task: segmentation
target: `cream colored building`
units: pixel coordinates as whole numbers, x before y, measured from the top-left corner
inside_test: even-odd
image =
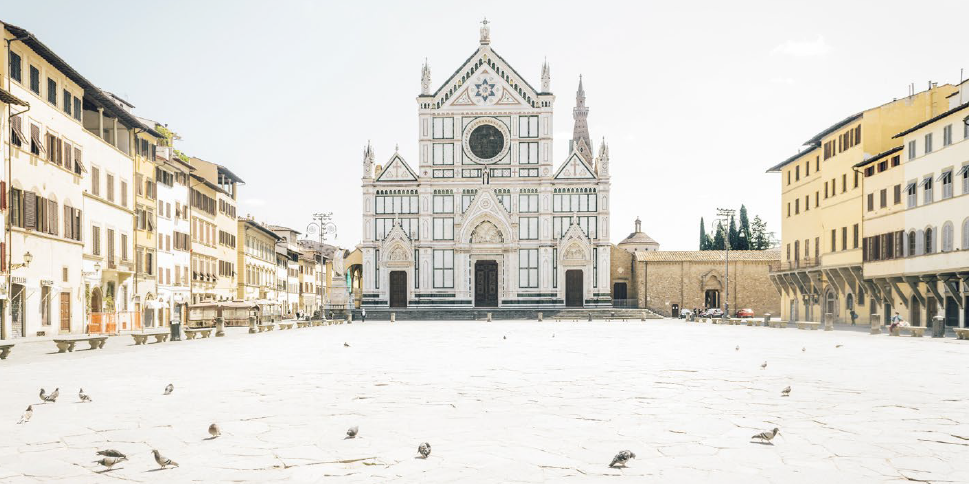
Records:
[[[218,262],[221,251],[217,248],[218,238],[216,219],[217,209],[216,196],[221,189],[198,171],[198,167],[203,166],[204,161],[197,158],[190,158],[190,164],[197,170],[191,174],[189,191],[190,201],[188,214],[191,222],[191,269],[192,273],[191,292],[191,303],[229,299],[236,293],[220,294],[215,290],[218,276]]]
[[[825,317],[833,321],[850,321],[853,310],[860,321],[867,324],[873,295],[878,300],[879,290],[864,280],[862,262],[862,241],[865,235],[862,229],[863,206],[867,196],[862,187],[862,174],[854,167],[860,162],[888,151],[897,145],[894,135],[947,109],[946,97],[956,89],[952,85],[936,86],[932,84],[929,89],[852,115],[823,130],[806,141],[802,150],[767,171],[781,174],[782,212],[782,230],[781,261],[773,267],[770,276],[782,298],[782,317],[793,320],[821,321]]]
[[[277,301],[276,245],[281,239],[277,234],[250,218],[239,218],[238,223],[238,232],[240,240],[237,263],[242,272],[242,277],[239,277],[238,289],[236,299],[247,301]]]
[[[280,280],[280,285],[284,287],[280,292],[279,297],[283,310],[284,315],[293,316],[297,311],[301,311],[300,304],[300,267],[299,263],[300,249],[298,238],[300,232],[287,227],[271,225],[267,227],[280,237],[277,259],[277,273]]]

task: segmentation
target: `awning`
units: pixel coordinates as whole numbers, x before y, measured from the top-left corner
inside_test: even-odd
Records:
[[[28,140],[22,129],[22,116],[15,116],[11,118],[11,126],[13,135],[17,138],[22,145],[29,145]]]
[[[47,152],[41,139],[39,126],[35,125],[31,125],[30,133],[31,139],[34,144],[38,149],[41,155],[41,156],[47,157]]]
[[[913,182],[915,181],[911,182],[906,186],[906,187],[905,191],[907,192],[912,190],[916,186],[917,182]]]
[[[956,173],[956,177],[960,176],[964,176],[968,171],[969,173],[969,164],[967,164],[962,166],[960,170]]]
[[[937,181],[941,182],[947,175],[951,175],[952,171],[951,169],[943,172],[942,173],[936,180]]]
[[[928,176],[921,181],[918,186],[921,187],[922,187],[931,182],[932,181],[932,177],[930,176]]]

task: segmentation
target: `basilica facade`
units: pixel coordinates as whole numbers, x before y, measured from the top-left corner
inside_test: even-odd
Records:
[[[410,163],[397,151],[382,165],[376,165],[374,150],[368,143],[363,155],[363,239],[361,245],[363,272],[362,307],[395,307],[471,308],[476,307],[541,308],[610,306],[609,152],[604,140],[595,156],[586,121],[588,110],[580,77],[573,114],[574,128],[567,155],[556,160],[552,148],[554,95],[550,91],[550,69],[545,63],[537,90],[492,49],[487,21],[481,27],[478,49],[441,85],[432,91],[430,69],[426,63],[422,69],[421,94],[417,97],[419,149]]]

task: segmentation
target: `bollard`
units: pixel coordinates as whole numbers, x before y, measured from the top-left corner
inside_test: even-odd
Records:
[[[395,312],[392,312],[390,315],[390,322],[393,323],[395,322]]]
[[[348,324],[352,324],[352,314],[347,314],[345,321]]]
[[[221,337],[225,336],[224,327],[224,318],[220,317],[215,318],[216,332],[215,336],[217,337]]]
[[[644,310],[641,314],[641,321],[646,321],[646,313]]]
[[[880,315],[876,313],[872,313],[870,316],[870,334],[881,334],[881,324]]]
[[[588,321],[591,322],[592,322],[593,318],[591,311],[588,316]]]
[[[937,315],[932,318],[932,338],[939,338],[944,337],[945,333],[945,326],[944,317],[940,315]]]
[[[769,313],[765,313],[764,317],[764,321],[763,325],[764,327],[768,327],[770,322],[771,314]]]
[[[830,314],[828,314],[825,320],[824,329],[824,331],[833,331],[834,315]]]
[[[492,314],[493,313],[489,312],[487,314],[487,322],[492,322]]]
[[[543,320],[543,314],[542,312],[538,312],[537,314],[537,318],[538,322],[542,322]]]
[[[249,319],[249,328],[248,332],[251,334],[257,333],[258,331],[256,325],[256,319],[254,316],[250,316]]]

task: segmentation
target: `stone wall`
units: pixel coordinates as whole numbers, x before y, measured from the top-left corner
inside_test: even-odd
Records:
[[[617,298],[615,291],[616,283],[625,283],[627,288],[626,299],[634,300],[638,300],[638,285],[635,280],[636,268],[634,255],[626,250],[611,246],[611,252],[610,265],[611,285],[610,290],[613,300]]]

